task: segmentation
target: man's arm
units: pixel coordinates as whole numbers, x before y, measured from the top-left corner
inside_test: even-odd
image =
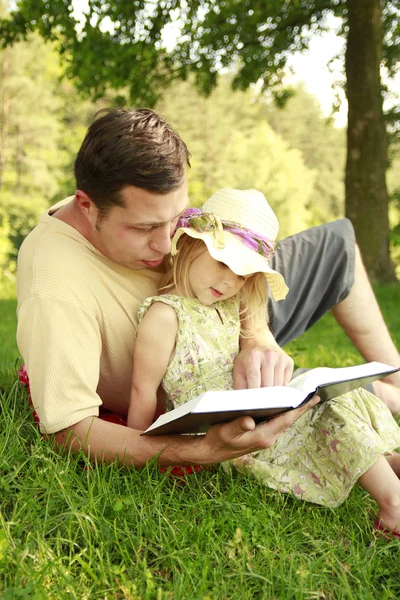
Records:
[[[94,312],[86,307],[68,300],[32,294],[29,298],[24,300],[19,307],[17,337],[19,350],[24,359],[29,378],[32,401],[39,418],[42,433],[53,433],[93,415],[97,415],[101,400],[96,390],[99,382],[100,360],[102,349],[102,339],[98,321]]]
[[[158,456],[158,464],[166,466],[180,464],[198,464],[202,465],[215,464],[272,446],[279,435],[307,410],[318,402],[318,397],[304,407],[284,413],[267,422],[257,425],[251,417],[242,417],[231,422],[211,427],[205,436],[140,436],[140,431],[123,426],[107,422],[95,417],[86,418],[74,425],[54,435],[57,445],[76,451],[82,449],[90,459],[111,462],[117,459],[124,465],[141,468],[152,458]]]

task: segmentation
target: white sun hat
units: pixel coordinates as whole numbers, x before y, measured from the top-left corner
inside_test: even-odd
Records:
[[[194,238],[203,240],[211,256],[216,260],[224,263],[236,274],[242,276],[260,272],[265,274],[272,295],[275,300],[284,299],[289,291],[282,275],[269,266],[269,260],[274,253],[274,249],[279,227],[278,219],[262,193],[254,189],[240,190],[225,188],[214,193],[205,203],[201,209],[187,209],[180,219],[175,233],[172,240],[172,256],[178,252],[177,243],[180,237],[184,234]]]

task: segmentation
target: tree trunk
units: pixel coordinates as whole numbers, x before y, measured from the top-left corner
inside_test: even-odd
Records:
[[[347,158],[345,179],[346,187],[346,216],[352,221],[368,273],[372,279],[381,283],[395,280],[394,268],[390,260],[389,245],[388,200],[385,176],[387,165],[387,140],[383,113],[380,71],[382,40],[381,18],[382,18],[381,0],[347,0],[348,16],[348,33],[346,53],[346,70],[348,107]]]
[[[16,188],[17,192],[21,192],[22,188],[22,183],[23,161],[23,137],[22,130],[20,124],[17,127],[17,142],[16,159],[16,163],[17,179]]]

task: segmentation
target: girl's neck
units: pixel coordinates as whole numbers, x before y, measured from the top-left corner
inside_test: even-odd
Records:
[[[173,288],[167,288],[169,289],[162,292],[164,294],[168,294],[181,296],[182,294],[179,293],[176,287],[171,287]]]

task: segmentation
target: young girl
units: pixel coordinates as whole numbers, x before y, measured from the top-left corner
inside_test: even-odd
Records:
[[[275,300],[284,299],[288,290],[282,276],[270,268],[269,259],[273,252],[278,231],[278,220],[263,195],[255,190],[244,191],[226,189],[216,192],[200,209],[188,209],[180,220],[172,244],[172,265],[161,288],[163,294],[146,300],[139,311],[140,322],[135,347],[131,401],[128,417],[128,426],[143,430],[152,423],[157,403],[157,391],[161,383],[167,397],[167,410],[178,406],[209,389],[233,389],[233,363],[239,348],[239,338],[264,327],[267,321],[266,308],[267,284]],[[380,511],[374,527],[400,537],[400,454],[392,452],[400,446],[400,430],[385,404],[372,394],[361,388],[311,408],[280,436],[272,447],[234,460],[229,463],[239,470],[249,472],[269,487],[293,494],[300,498],[323,505],[335,507],[344,502],[357,480],[378,503]]]

